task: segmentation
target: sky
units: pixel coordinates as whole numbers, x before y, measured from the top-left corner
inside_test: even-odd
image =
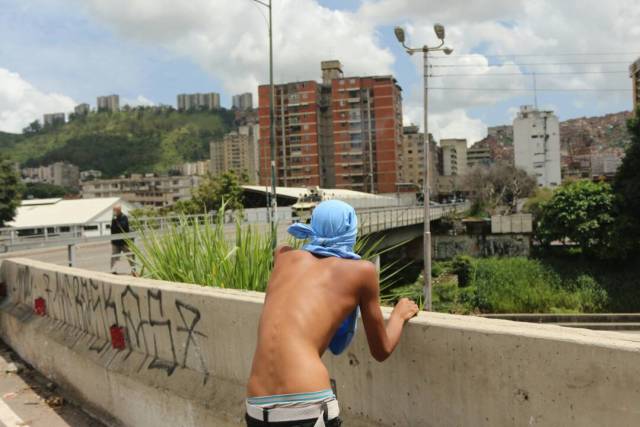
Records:
[[[628,73],[629,64],[640,56],[640,3],[635,0],[489,0],[471,2],[464,0],[435,1],[431,0],[273,0],[274,32],[274,66],[276,83],[299,80],[319,80],[321,60],[340,59],[345,75],[393,74],[403,89],[404,123],[423,125],[423,68],[421,55],[409,56],[394,38],[393,29],[397,24],[406,28],[408,44],[417,46],[438,44],[432,25],[438,21],[446,27],[446,44],[455,50],[451,57],[434,51],[430,60],[429,130],[437,138],[467,138],[470,144],[484,137],[488,126],[510,124],[521,105],[538,103],[540,108],[552,109],[562,119],[631,110],[631,83]],[[118,93],[122,104],[139,105],[175,104],[178,93],[219,91],[223,106],[230,106],[232,94],[257,91],[258,84],[268,83],[267,9],[249,0],[0,0],[0,131],[17,132],[46,112],[70,111],[81,101],[95,106],[96,96]]]

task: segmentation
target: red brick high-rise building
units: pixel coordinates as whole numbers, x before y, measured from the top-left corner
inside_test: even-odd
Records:
[[[323,83],[309,81],[283,84],[275,86],[276,160],[279,186],[320,186],[326,188],[340,188],[379,193],[395,192],[398,179],[398,147],[402,140],[402,103],[401,90],[393,76],[344,77],[339,61],[326,61],[322,63]],[[269,85],[259,87],[260,157],[260,183],[266,186],[270,183]]]

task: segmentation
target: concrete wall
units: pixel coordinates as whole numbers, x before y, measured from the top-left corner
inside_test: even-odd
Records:
[[[90,402],[94,412],[128,426],[240,426],[245,382],[248,376],[262,301],[260,294],[218,290],[90,272],[21,259],[3,261],[0,272],[9,297],[0,305],[0,336],[30,363],[72,392],[75,397]],[[370,358],[364,335],[361,331],[346,355],[339,357],[325,356],[326,363],[337,383],[343,413],[349,426],[533,426],[639,426],[640,420],[640,339],[627,335],[441,314],[422,314],[411,321],[395,354],[382,365]],[[128,350],[114,351],[108,341],[108,327],[114,323],[128,328]],[[32,311],[33,300],[41,297],[47,301],[47,317],[36,316]]]
[[[438,235],[432,236],[433,254],[434,259],[441,260],[451,259],[457,255],[467,255],[479,257],[508,256],[522,256],[526,257],[530,255],[531,241],[531,234],[485,235],[471,235],[463,234],[455,236]]]

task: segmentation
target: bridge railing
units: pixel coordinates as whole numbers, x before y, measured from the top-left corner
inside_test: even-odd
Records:
[[[78,245],[106,243],[115,240],[130,239],[134,240],[140,237],[136,230],[147,228],[154,228],[161,232],[170,226],[186,222],[204,224],[215,219],[213,214],[207,215],[197,215],[139,218],[131,221],[134,231],[130,233],[112,235],[107,226],[111,223],[106,221],[81,224],[51,224],[35,233],[20,236],[20,231],[33,230],[27,227],[17,228],[0,229],[0,253],[60,247],[66,247],[68,266],[75,266],[77,255],[76,250]],[[376,209],[370,208],[358,210],[360,234],[369,234],[395,228],[418,224],[423,222],[424,208],[420,206],[408,207],[388,207]],[[431,208],[431,221],[436,220],[449,213],[460,211],[467,207],[463,204],[435,206]],[[230,240],[234,237],[236,229],[234,216],[230,214],[225,219],[226,226],[225,234]],[[264,228],[265,233],[270,226],[258,216],[250,217],[245,216],[244,223]],[[283,239],[286,234],[286,227],[292,220],[279,221],[278,232],[279,240]]]
[[[424,222],[424,206],[416,206],[414,207],[392,208],[358,211],[358,217],[360,225],[360,232],[364,234],[369,234],[389,229],[419,224]],[[452,213],[461,212],[469,208],[466,203],[432,206],[430,212],[430,220],[433,221]]]

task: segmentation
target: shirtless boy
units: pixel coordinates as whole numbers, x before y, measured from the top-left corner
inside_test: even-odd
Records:
[[[259,327],[257,348],[247,389],[248,394],[246,422],[248,426],[340,426],[338,402],[331,389],[329,373],[320,358],[344,320],[359,306],[371,354],[378,362],[387,359],[398,344],[404,324],[418,312],[418,306],[406,298],[398,302],[385,326],[379,303],[379,286],[377,269],[372,263],[360,260],[353,252],[357,230],[357,217],[352,207],[340,201],[333,200],[320,203],[315,209],[310,226],[299,224],[292,226],[289,231],[297,237],[308,239],[302,251],[282,246],[276,251],[274,268],[269,281]]]

